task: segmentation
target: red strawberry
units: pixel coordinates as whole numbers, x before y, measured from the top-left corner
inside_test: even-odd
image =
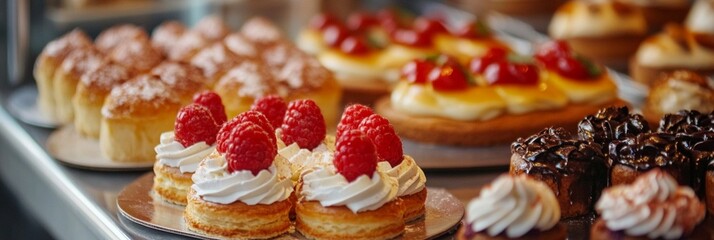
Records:
[[[388,161],[392,167],[399,165],[403,159],[403,152],[402,143],[389,121],[383,117],[377,114],[372,114],[372,115],[362,120],[358,128],[371,139],[375,146],[378,157],[380,161]]]
[[[350,182],[364,174],[370,178],[376,169],[378,159],[374,144],[372,142],[361,130],[353,129],[343,133],[343,134],[337,141],[335,155],[333,163],[336,168],[338,173],[342,174]]]
[[[426,83],[428,76],[430,72],[435,66],[432,62],[425,60],[419,59],[415,59],[403,67],[401,71],[402,77],[411,83],[422,84]]]
[[[340,121],[337,127],[336,134],[336,138],[339,139],[343,132],[354,129],[358,129],[361,122],[364,118],[368,117],[373,114],[373,110],[365,105],[358,104],[354,104],[349,106],[345,109],[343,113]]]
[[[193,102],[200,105],[201,105],[209,109],[213,117],[215,121],[216,119],[216,124],[220,125],[227,121],[227,118],[224,106],[221,99],[219,95],[214,92],[210,91],[204,91],[193,96]]]
[[[277,153],[276,147],[270,139],[271,133],[265,132],[260,126],[248,121],[238,123],[232,130],[226,140],[221,144],[226,146],[225,157],[228,163],[228,171],[231,172],[243,170],[249,170],[256,176],[261,170],[266,169],[271,165]]]
[[[448,62],[443,65],[433,68],[429,74],[428,79],[431,83],[434,90],[439,91],[456,91],[463,90],[468,88],[468,76],[464,72],[459,65],[455,63],[450,63]]]
[[[248,111],[240,114],[222,126],[217,138],[219,142],[216,149],[220,152],[225,152],[226,147],[220,143],[225,141],[229,136],[232,130],[237,125],[243,122],[250,122],[255,124],[268,133],[272,133],[271,138],[273,145],[276,145],[275,130],[270,124],[265,116],[259,112],[255,111]]]
[[[320,109],[314,101],[307,99],[303,99],[290,102],[283,121],[281,139],[288,145],[296,142],[300,148],[313,149],[319,145],[324,139],[326,134],[326,130],[324,118],[321,113]]]
[[[251,111],[257,111],[263,114],[269,121],[273,128],[278,129],[282,124],[285,113],[287,109],[287,104],[281,97],[274,95],[270,95],[256,100],[251,107]]]
[[[185,147],[188,147],[194,144],[202,141],[209,145],[213,144],[216,140],[216,136],[219,130],[219,127],[214,120],[210,111],[206,107],[196,104],[191,104],[180,109],[176,119],[174,129],[176,140]]]

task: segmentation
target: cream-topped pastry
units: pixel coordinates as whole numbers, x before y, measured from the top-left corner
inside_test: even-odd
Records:
[[[307,173],[303,176],[302,195],[309,201],[318,201],[323,207],[336,206],[344,206],[356,213],[366,211],[375,210],[381,207],[388,202],[396,200],[399,188],[396,180],[381,172],[374,172],[371,177],[364,175],[359,177],[351,182],[348,182],[346,178],[331,167],[327,167]]]
[[[404,155],[404,159],[399,165],[392,167],[389,162],[382,161],[377,164],[379,170],[394,178],[398,181],[398,189],[397,196],[406,196],[420,192],[425,188],[426,178],[423,170],[419,167],[411,156]]]
[[[709,34],[714,34],[714,2],[707,0],[697,0],[692,7],[686,20],[685,24],[688,29],[693,32]]]
[[[494,88],[488,87],[477,87],[469,89],[463,92],[452,93],[446,92],[438,92],[428,85],[417,85],[402,81],[394,89],[390,97],[392,106],[397,110],[416,116],[435,116],[464,121],[475,120],[486,120],[491,119],[505,112],[507,104],[498,94]]]
[[[388,78],[385,71],[379,64],[383,55],[377,51],[364,56],[357,58],[349,56],[344,53],[334,50],[325,50],[318,55],[318,59],[323,65],[326,68],[334,73],[336,79],[343,85],[347,84],[356,87],[371,88],[369,87],[383,88],[386,83],[394,82],[399,79]],[[384,80],[388,80],[385,84]]]
[[[556,109],[561,108],[568,104],[568,97],[560,90],[547,85],[546,83],[540,83],[535,87],[505,86],[499,86],[495,87],[496,93],[507,103],[507,111],[511,114],[520,114],[538,111]]]
[[[571,1],[560,7],[551,21],[549,28],[550,35],[554,38],[560,39],[565,38],[596,37],[625,35],[641,35],[646,33],[647,27],[644,17],[641,12],[623,6],[617,2],[603,1]]]
[[[642,6],[659,6],[672,7],[685,6],[689,4],[689,0],[617,0],[617,1],[633,5]]]
[[[600,226],[604,225],[605,229],[600,229],[597,222],[591,233],[591,239],[603,239],[613,237],[612,233],[605,232],[621,232],[628,236],[645,236],[651,239],[678,239],[685,238],[693,232],[695,228],[705,217],[705,208],[691,188],[684,186],[678,186],[677,181],[669,175],[659,170],[655,169],[639,177],[631,184],[614,186],[605,190],[595,207],[600,215]]]
[[[503,236],[507,238],[519,238],[532,231],[536,231],[544,239],[565,239],[565,229],[556,227],[560,218],[560,208],[553,192],[548,186],[541,182],[531,179],[524,175],[512,176],[504,174],[482,189],[478,197],[470,201],[466,208],[465,223],[459,233],[460,239],[481,239],[474,236],[479,235],[486,235],[490,237]]]
[[[710,78],[688,71],[676,71],[672,73],[665,75],[650,88],[650,93],[646,100],[645,115],[653,119],[658,118],[666,114],[679,112],[681,110],[695,110],[701,112],[709,112],[714,111],[714,81]]]
[[[173,131],[161,134],[160,144],[155,147],[158,162],[167,166],[179,168],[181,173],[191,173],[195,172],[200,162],[208,155],[215,150],[215,145],[209,145],[202,141],[194,144],[188,147],[185,147],[178,142]]]
[[[681,67],[691,69],[707,69],[714,68],[714,49],[710,48],[698,43],[694,35],[690,30],[676,26],[668,26],[664,32],[651,37],[641,44],[635,56],[636,63],[642,66],[663,68],[672,67]]]

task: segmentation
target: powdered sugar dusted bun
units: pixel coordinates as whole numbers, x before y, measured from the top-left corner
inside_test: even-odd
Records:
[[[158,76],[143,74],[114,88],[113,88],[106,100],[102,110],[102,114],[104,118],[112,119],[123,118],[146,117],[151,116],[158,112],[164,111],[170,109],[175,109],[174,113],[179,109],[180,104],[175,91],[170,88],[169,85],[160,80]]]
[[[242,60],[230,50],[221,42],[217,42],[212,45],[200,51],[191,59],[190,64],[195,67],[201,70],[207,81],[207,85],[213,86],[220,78],[224,74],[231,68],[237,65]]]
[[[76,91],[77,84],[78,84],[82,75],[86,73],[102,66],[106,63],[105,56],[93,47],[88,47],[75,50],[66,57],[59,69],[55,72],[53,82],[55,102],[55,111],[57,119],[60,123],[69,123],[73,121],[74,112],[71,101]]]
[[[217,94],[221,96],[228,116],[231,117],[236,115],[249,109],[254,100],[261,97],[272,94],[277,94],[276,89],[276,83],[268,68],[263,63],[256,61],[244,61],[228,71],[219,79],[214,88]]]
[[[75,112],[74,123],[76,129],[81,135],[93,138],[98,138],[99,134],[101,118],[101,109],[105,99],[112,89],[112,88],[121,84],[130,79],[135,74],[119,64],[109,63],[92,71],[88,72],[82,76],[77,86],[77,90],[72,101]]]
[[[279,41],[284,40],[284,37],[279,28],[273,24],[270,20],[260,17],[256,17],[247,21],[242,27],[240,33],[244,35],[246,39],[253,42],[258,45],[264,46],[273,44]]]
[[[143,41],[145,40],[149,40],[149,37],[145,30],[137,26],[129,24],[125,24],[121,25],[117,25],[107,29],[100,33],[95,42],[97,48],[101,51],[107,53],[111,52],[113,49],[124,42],[129,41],[139,40]]]
[[[49,118],[56,118],[54,105],[55,107],[53,80],[55,72],[60,66],[65,57],[76,49],[88,47],[92,45],[92,41],[85,33],[78,29],[75,29],[70,32],[55,40],[47,44],[37,59],[34,69],[34,74],[38,87],[38,104],[41,111]]]
[[[325,82],[332,77],[332,74],[317,61],[314,57],[310,56],[296,48],[295,46],[286,44],[278,44],[264,50],[261,57],[270,68],[277,81],[291,90],[306,91],[320,87]]]
[[[221,18],[220,16],[215,15],[211,15],[203,18],[193,27],[193,31],[197,32],[205,38],[210,41],[218,41],[222,39],[230,33],[230,29]]]
[[[188,31],[175,40],[174,44],[167,51],[167,58],[174,61],[189,61],[191,57],[195,54],[201,49],[210,44],[210,41],[197,32],[193,31]]]
[[[207,88],[207,83],[200,70],[188,64],[167,61],[162,63],[153,69],[152,69],[151,73],[159,77],[160,80],[169,88],[176,93],[177,98],[181,103],[186,104],[190,103],[194,94]]]
[[[254,43],[248,40],[243,34],[239,33],[232,33],[227,36],[223,41],[224,45],[234,54],[243,58],[256,58],[258,55],[258,51]]]
[[[154,29],[151,37],[151,41],[154,47],[161,50],[164,55],[167,55],[167,53],[175,43],[176,39],[180,38],[183,34],[187,31],[185,26],[181,23],[177,21],[168,21],[163,23]]]
[[[109,56],[112,61],[125,67],[137,72],[145,72],[157,65],[163,60],[163,56],[160,51],[154,48],[151,44],[148,39],[138,39],[134,40],[128,40],[120,43],[114,47]]]

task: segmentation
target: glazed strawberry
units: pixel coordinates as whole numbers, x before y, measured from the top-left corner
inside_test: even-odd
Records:
[[[340,44],[349,36],[349,32],[348,31],[344,26],[340,25],[331,25],[326,27],[326,28],[322,30],[322,36],[324,41],[328,46],[338,48],[336,47],[340,47]]]
[[[178,112],[174,127],[174,131],[177,141],[185,147],[188,147],[199,142],[204,142],[209,145],[215,143],[217,134],[219,130],[219,126],[215,122],[209,109],[197,104],[192,104],[183,107]]]
[[[256,100],[251,107],[251,110],[260,112],[268,119],[270,123],[275,129],[279,128],[282,124],[283,119],[287,108],[287,104],[281,97],[274,95],[270,95]]]
[[[575,79],[586,79],[590,78],[588,71],[581,61],[571,57],[567,57],[563,58],[559,58],[557,61],[557,72],[561,75],[568,78]]]
[[[490,64],[501,61],[507,61],[507,57],[508,53],[505,49],[499,48],[491,48],[483,56],[479,58],[475,58],[471,60],[469,66],[469,70],[473,73],[477,74],[479,73],[483,73],[484,71]]]
[[[341,23],[340,22],[334,15],[327,13],[323,13],[313,17],[310,21],[309,26],[314,29],[321,30],[323,30],[329,26],[333,25],[337,25]]]
[[[228,165],[228,171],[232,173],[236,171],[247,170],[251,171],[256,176],[261,170],[269,168],[273,161],[277,153],[276,147],[270,140],[270,133],[265,132],[261,127],[251,122],[247,121],[241,122],[232,129],[227,138],[222,144],[226,146],[225,155]]]
[[[435,67],[433,63],[429,61],[420,59],[417,59],[410,62],[401,69],[402,78],[406,79],[409,83],[423,84],[427,82],[430,71]]]
[[[350,182],[362,175],[366,175],[371,178],[376,169],[378,159],[373,142],[362,131],[355,129],[347,131],[337,140],[335,153],[333,163],[338,172],[346,178]]]
[[[351,14],[348,18],[346,22],[347,28],[353,31],[358,31],[363,32],[376,25],[379,23],[376,18],[368,13],[364,12],[359,12]]]
[[[366,41],[359,37],[355,36],[352,36],[345,38],[340,45],[340,50],[345,53],[353,55],[361,55],[366,54],[370,52],[370,48],[366,42]]]
[[[347,107],[344,111],[342,115],[336,131],[336,138],[339,138],[342,134],[344,132],[354,129],[358,129],[360,124],[364,118],[368,117],[374,113],[372,109],[364,105],[358,104],[354,104]]]
[[[557,61],[559,58],[570,57],[573,55],[566,41],[559,40],[547,42],[539,46],[535,53],[534,58],[542,63],[549,69],[556,69],[558,64]]]
[[[219,95],[214,92],[210,91],[204,91],[193,96],[193,102],[200,105],[201,105],[209,109],[213,117],[216,122],[216,124],[220,125],[227,121],[227,117],[225,112],[225,108]]]
[[[219,142],[221,142],[226,139],[232,130],[237,125],[243,122],[251,122],[255,124],[268,133],[272,133],[271,140],[275,146],[276,144],[275,131],[266,117],[262,113],[255,111],[250,110],[242,113],[238,115],[230,121],[224,124],[218,134],[217,138]],[[218,144],[217,148],[219,152],[223,152],[226,149],[224,145]]]
[[[489,65],[484,72],[484,77],[489,84],[490,85],[534,85],[538,84],[539,76],[538,70],[536,66],[532,64],[518,63],[512,63],[501,61]]]
[[[371,139],[375,146],[379,161],[388,161],[392,167],[399,165],[403,159],[403,152],[402,143],[389,121],[383,117],[377,114],[372,114],[372,115],[362,120],[360,124],[359,129]]]
[[[313,149],[319,145],[324,139],[326,135],[326,130],[324,118],[320,111],[320,109],[314,101],[307,99],[303,99],[301,100],[296,100],[289,103],[281,128],[282,130],[281,138],[286,145],[297,143],[300,148]]]
[[[459,64],[452,62],[448,62],[443,65],[435,67],[429,74],[428,79],[431,83],[434,90],[439,91],[454,91],[463,90],[468,88],[468,76],[464,72]]]

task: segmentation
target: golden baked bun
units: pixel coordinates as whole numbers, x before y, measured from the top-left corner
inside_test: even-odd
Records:
[[[231,118],[245,111],[249,110],[254,100],[267,95],[276,94],[276,83],[268,68],[260,62],[256,61],[245,61],[231,69],[219,79],[214,87],[214,91],[220,96],[224,104],[228,118]]]
[[[114,87],[123,83],[133,77],[134,73],[118,64],[109,63],[84,74],[81,78],[72,101],[75,113],[74,124],[77,131],[83,136],[97,139],[99,137],[101,118],[102,118],[101,109],[107,96]]]
[[[403,233],[404,229],[404,223],[403,218],[404,210],[401,199],[388,202],[381,207],[375,210],[362,212],[355,214],[348,208],[344,206],[339,206],[323,207],[320,202],[314,201],[307,201],[304,199],[299,199],[296,208],[296,227],[299,232],[310,239],[391,239],[396,237]]]
[[[163,56],[159,50],[155,49],[147,39],[141,40],[130,40],[122,42],[115,46],[108,56],[115,63],[123,66],[133,71],[139,72],[141,73],[146,72],[163,61]]]
[[[191,179],[192,173],[190,172],[182,173],[179,168],[166,165],[156,161],[153,168],[155,174],[154,181],[152,188],[162,199],[168,202],[179,205],[186,205],[188,193],[193,183]]]
[[[73,122],[74,112],[72,101],[81,77],[86,73],[98,68],[105,66],[107,62],[104,55],[91,46],[86,48],[78,49],[69,54],[62,63],[55,73],[53,83],[55,102],[54,107],[58,123],[65,124]]]
[[[102,154],[110,160],[122,162],[153,162],[155,158],[154,146],[159,142],[161,133],[172,130],[177,112],[182,105],[175,91],[156,76],[144,74],[137,77],[114,88],[106,99],[102,111],[102,120],[100,130],[100,147]]]
[[[168,52],[174,44],[175,41],[187,31],[186,27],[181,23],[177,21],[167,21],[158,26],[153,30],[151,38],[152,45],[157,49],[159,49],[166,57]]]
[[[207,81],[201,74],[200,70],[188,64],[166,61],[157,66],[151,70],[151,74],[158,76],[161,81],[165,84],[176,94],[177,98],[182,105],[186,105],[192,102],[192,99],[195,93],[202,91],[207,89]]]
[[[141,28],[137,26],[129,24],[124,24],[111,27],[105,30],[100,33],[95,41],[96,47],[102,52],[107,54],[112,51],[118,46],[125,42],[138,40],[141,41],[148,41],[149,37],[147,33]]]
[[[237,56],[221,42],[218,42],[200,51],[191,58],[190,64],[195,67],[201,70],[209,86],[213,86],[228,70],[235,66],[240,62],[240,58]]]
[[[290,43],[290,41],[286,40],[280,29],[276,26],[269,20],[265,18],[261,17],[254,17],[243,24],[239,32],[249,41],[256,45],[257,47],[262,48],[280,43]]]
[[[184,216],[187,226],[190,230],[210,236],[225,238],[262,239],[272,238],[287,232],[290,226],[290,221],[287,217],[291,207],[292,206],[288,199],[270,204],[262,204],[248,205],[240,201],[236,201],[230,204],[220,204],[204,201],[194,190],[190,190],[188,198],[188,203],[184,212]]]
[[[215,15],[211,15],[203,18],[193,27],[193,31],[197,32],[206,39],[212,42],[218,41],[222,40],[225,36],[229,34],[231,30],[230,29],[221,18],[220,16]]]
[[[661,117],[668,113],[675,113],[681,110],[696,110],[700,112],[710,112],[714,111],[714,80],[690,71],[676,71],[669,74],[664,75],[650,88],[650,92],[646,100],[644,111],[644,115],[651,122],[658,122]]]
[[[35,64],[33,73],[38,87],[38,102],[39,108],[45,116],[52,119],[56,119],[55,108],[54,84],[53,82],[55,72],[59,68],[63,61],[73,50],[77,49],[90,47],[92,44],[91,40],[85,33],[78,29],[75,29],[70,32],[55,40],[47,44],[37,59]]]
[[[405,210],[403,218],[406,222],[410,222],[419,219],[425,215],[425,203],[427,195],[427,188],[423,188],[422,190],[418,192],[413,194],[400,197],[402,200]]]
[[[210,41],[208,40],[200,34],[194,31],[187,31],[174,41],[174,44],[167,50],[166,55],[169,60],[176,61],[180,61],[187,62],[199,51],[210,44]]]

